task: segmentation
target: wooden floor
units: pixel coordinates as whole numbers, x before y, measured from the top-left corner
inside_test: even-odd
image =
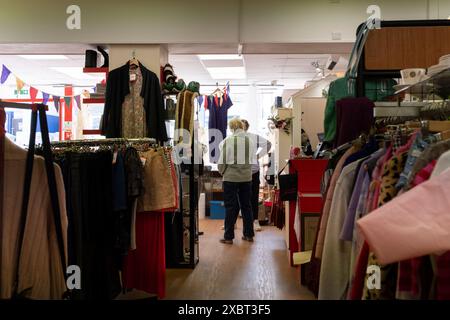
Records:
[[[166,299],[180,299],[205,300],[209,299],[238,300],[246,299],[257,300],[271,300],[314,299],[313,295],[307,288],[300,286],[300,279],[299,270],[290,266],[283,233],[274,227],[265,225],[262,232],[257,232],[254,243],[249,243],[241,240],[242,234],[242,222],[239,218],[234,244],[230,245],[220,244],[219,240],[223,235],[221,228],[223,220],[207,220],[200,221],[200,231],[204,231],[204,235],[200,236],[200,262],[194,270],[172,269],[167,270],[167,292]]]

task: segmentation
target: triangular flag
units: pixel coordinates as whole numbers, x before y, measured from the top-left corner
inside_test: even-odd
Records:
[[[25,86],[25,84],[22,80],[17,77],[16,78],[16,86],[18,93],[19,93],[21,89]]]
[[[42,102],[45,106],[48,102],[49,98],[49,94],[44,92],[42,92],[43,102]]]
[[[78,95],[74,97],[75,100],[77,104],[78,109],[82,110],[81,109],[81,102],[80,95]]]
[[[64,99],[65,103],[65,107],[68,108],[70,107],[70,105],[72,97],[68,96],[65,96]]]
[[[11,71],[4,65],[2,65],[2,72],[1,76],[0,83],[1,84],[5,83],[7,79],[11,73]]]
[[[37,89],[31,86],[30,87],[30,94],[31,102],[33,103],[35,102],[38,91]]]
[[[53,100],[56,111],[59,112],[60,97],[58,96],[53,96]]]

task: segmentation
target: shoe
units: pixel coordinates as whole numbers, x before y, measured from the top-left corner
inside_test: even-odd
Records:
[[[233,240],[221,239],[220,242],[224,244],[233,244]]]
[[[254,223],[254,230],[257,231],[261,231],[262,229],[258,220],[255,220]]]
[[[244,236],[243,235],[242,240],[250,242],[253,242],[253,237],[246,237]]]
[[[225,228],[225,227],[223,224],[221,227],[221,230],[224,230]],[[237,229],[237,225],[235,223],[234,229]]]

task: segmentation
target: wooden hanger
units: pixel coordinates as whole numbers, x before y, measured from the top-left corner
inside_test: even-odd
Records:
[[[217,82],[216,81],[216,86],[217,88],[213,91],[211,95],[215,95],[220,97],[223,96],[223,92],[222,91],[219,87]]]
[[[133,50],[132,53],[132,57],[129,61],[130,68],[132,66],[140,67],[139,66],[139,61],[140,60],[136,59],[135,54],[135,50]]]

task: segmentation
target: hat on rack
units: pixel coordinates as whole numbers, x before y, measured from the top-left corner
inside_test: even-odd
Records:
[[[169,83],[165,82],[164,84],[163,82],[163,90],[165,93],[169,93],[173,91],[174,87],[174,84],[173,83]]]
[[[169,72],[173,74],[174,74],[174,71],[172,65],[168,64],[166,64],[163,69],[164,73]]]
[[[186,88],[186,84],[184,80],[182,79],[178,79],[178,80],[175,84],[175,85],[174,89],[179,92],[185,90]]]
[[[200,91],[200,84],[198,82],[192,81],[188,84],[187,90],[193,92],[199,93]]]

